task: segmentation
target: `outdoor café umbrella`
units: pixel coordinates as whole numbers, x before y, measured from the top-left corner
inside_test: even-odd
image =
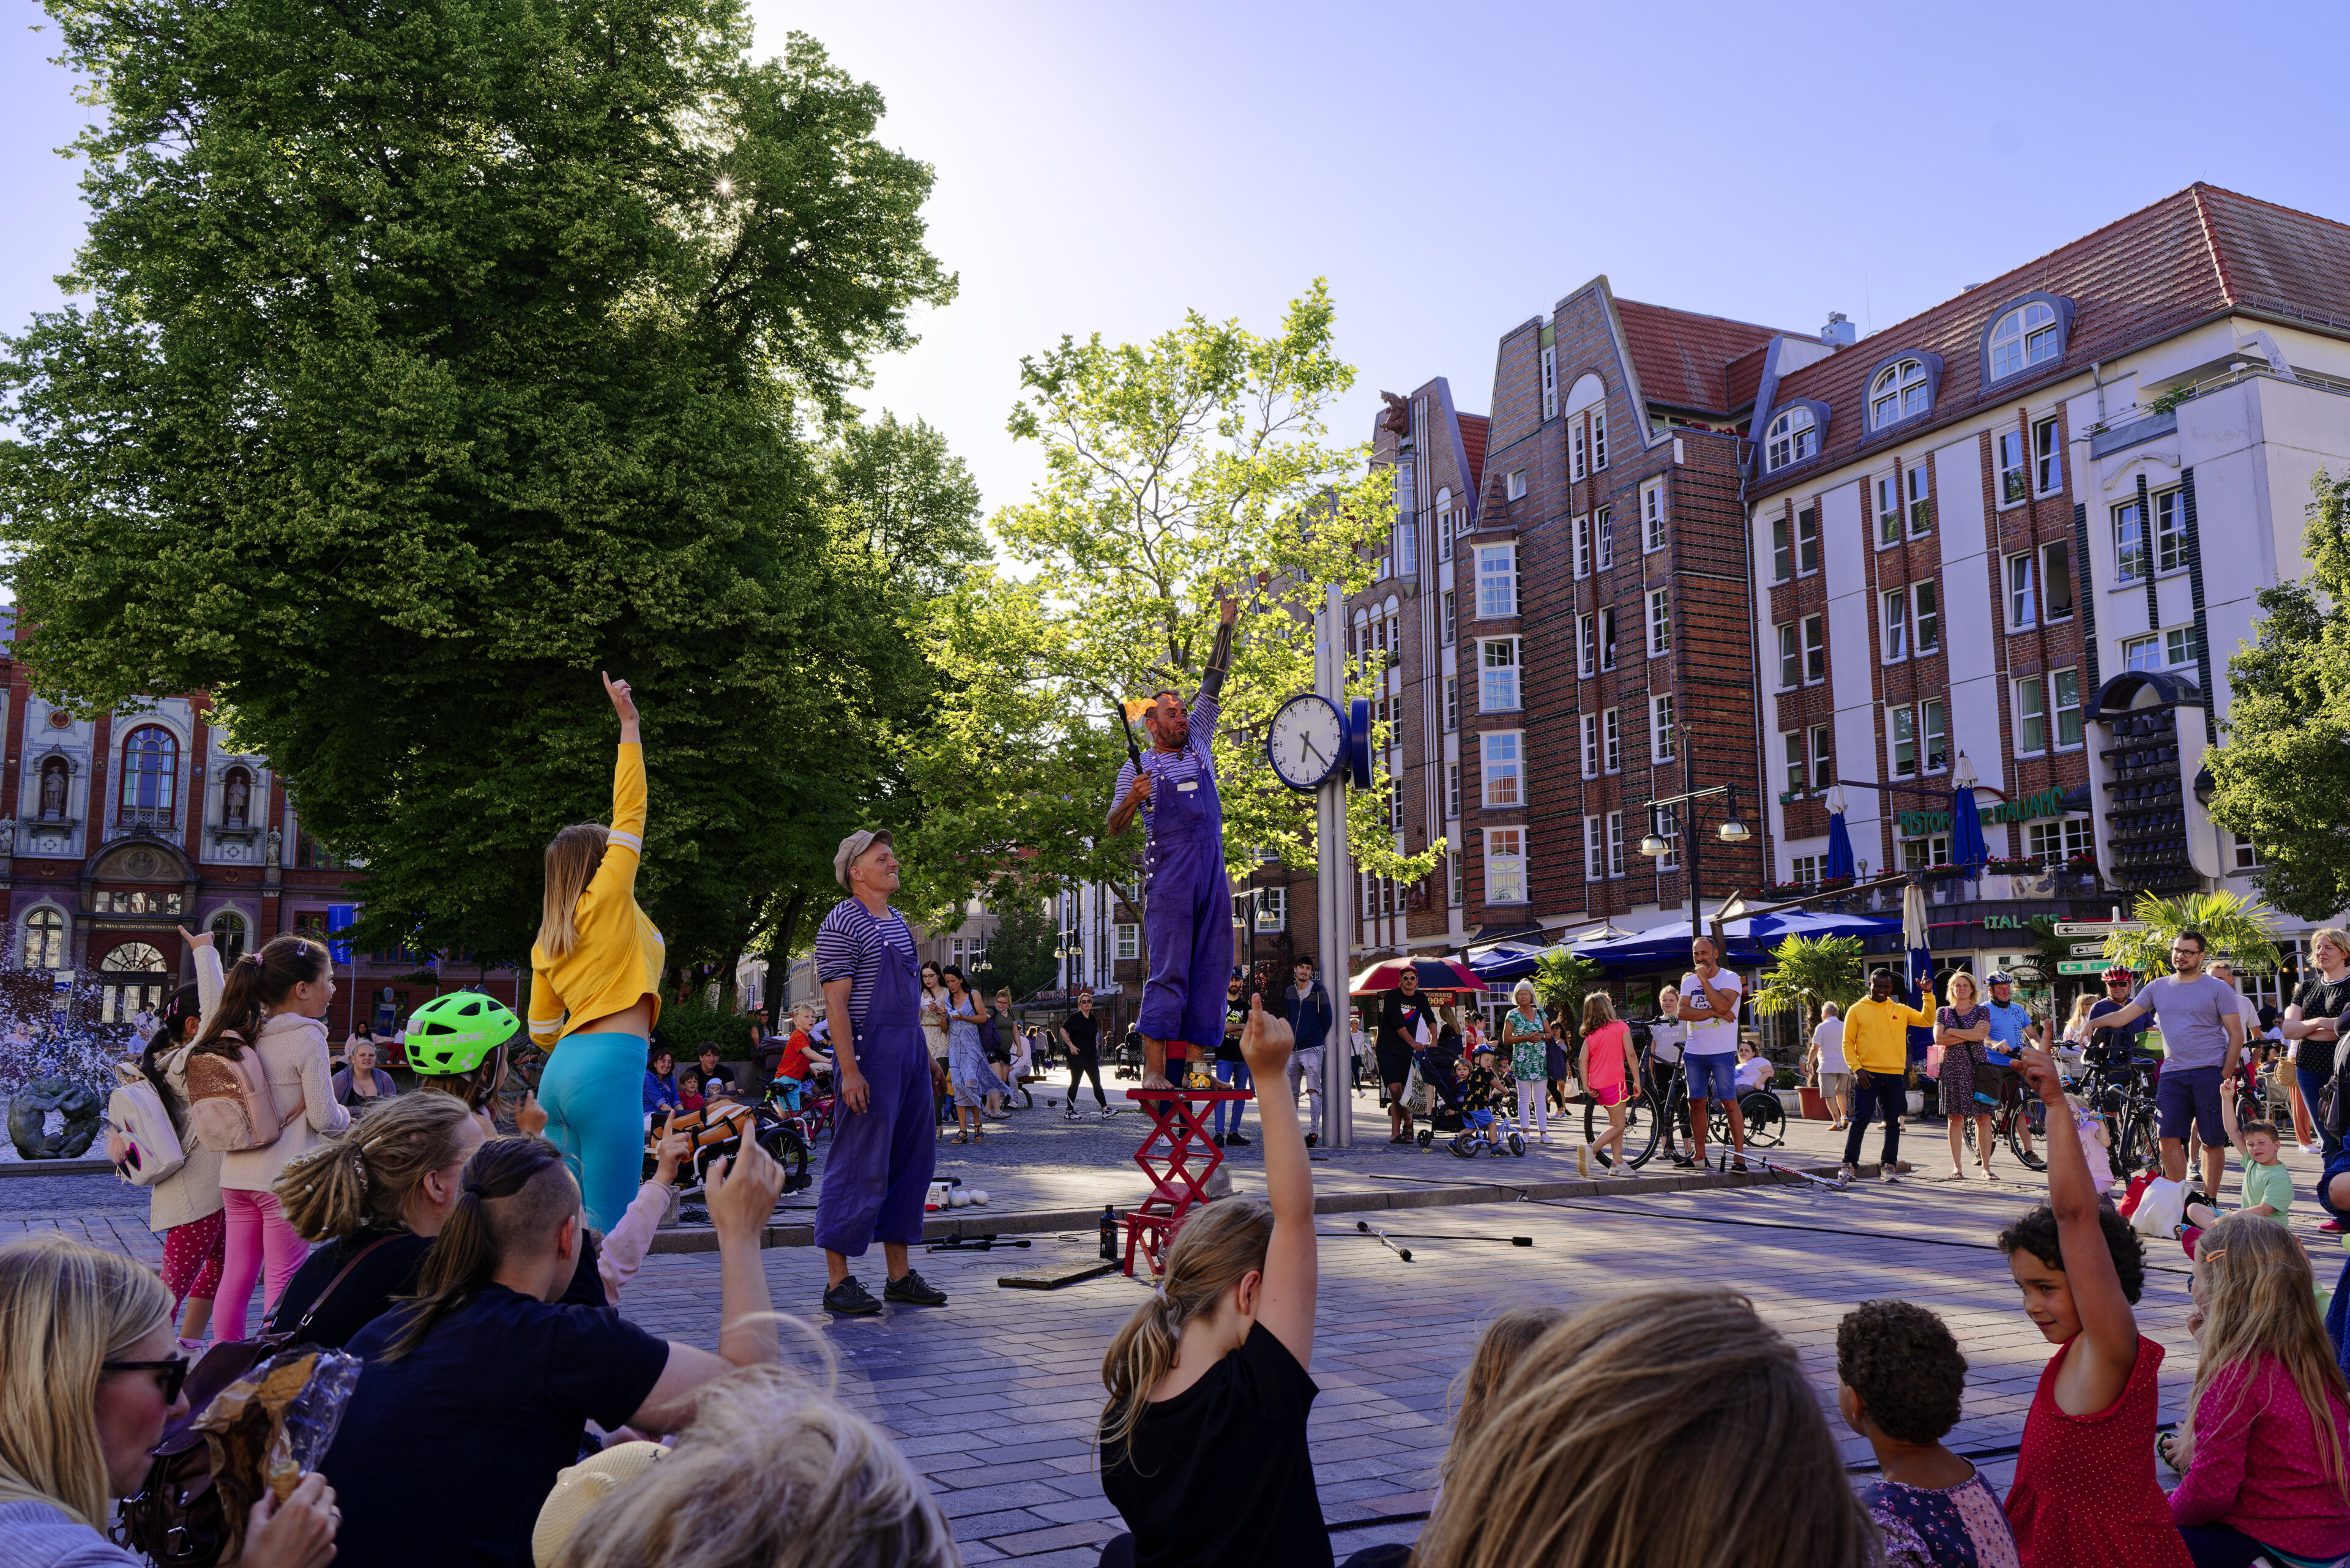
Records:
[[[1965,868],[1970,877],[1979,876],[1989,857],[1975,795],[1976,774],[1964,753],[1960,753],[1954,774],[1951,804],[1952,827],[1951,863]]]
[[[1856,873],[1856,865],[1845,816],[1847,802],[1842,785],[1836,785],[1830,790],[1827,800],[1829,813],[1828,845],[1824,877],[1832,881],[1852,878]]]
[[[1926,893],[1921,882],[1914,879],[1905,887],[1903,896],[1903,945],[1908,953],[1908,971],[1901,988],[1912,1007],[1921,1005],[1924,982],[1932,973]],[[1932,1044],[1933,1031],[1913,1025],[1908,1032],[1908,1053],[1912,1063],[1922,1058]]]
[[[1417,974],[1420,992],[1457,992],[1487,990],[1486,983],[1464,964],[1451,960],[1424,959],[1382,961],[1352,978],[1349,984],[1350,995],[1360,996],[1399,989],[1399,979],[1407,965]]]

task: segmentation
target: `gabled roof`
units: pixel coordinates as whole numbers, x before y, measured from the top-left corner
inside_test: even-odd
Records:
[[[1758,393],[1770,348],[1767,343],[1733,360],[1725,369],[1727,410],[1733,412],[1750,406]]]
[[[1618,298],[1613,301],[1643,394],[1648,401],[1671,408],[1726,415],[1743,406],[1731,396],[1728,367],[1762,348],[1775,336],[1806,336],[1753,324]],[[1754,373],[1743,381],[1749,400],[1760,377],[1759,359]]]
[[[1466,463],[1466,484],[1470,494],[1474,495],[1480,493],[1490,430],[1490,417],[1459,412],[1457,418],[1459,435]]]
[[[1818,458],[1758,478],[1760,493],[1850,462],[1866,450],[2016,399],[2030,390],[2233,309],[2278,315],[2350,332],[2350,226],[2199,182],[1778,380],[1773,404],[1806,398],[1828,404],[1833,414]],[[1986,327],[2024,296],[2038,293],[2072,302],[2073,317],[2063,357],[1986,387],[1981,350]],[[1867,378],[1891,356],[1939,355],[1940,372],[1931,413],[1878,436],[1866,429]]]

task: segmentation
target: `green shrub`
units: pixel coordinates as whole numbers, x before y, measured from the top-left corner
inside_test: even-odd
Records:
[[[733,1012],[697,997],[684,1002],[671,999],[664,1002],[654,1033],[656,1041],[671,1051],[681,1064],[691,1061],[705,1040],[718,1043],[722,1061],[747,1060],[750,1054],[749,1033],[750,1020],[746,1013]]]

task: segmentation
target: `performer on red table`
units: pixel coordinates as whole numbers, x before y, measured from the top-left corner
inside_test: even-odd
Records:
[[[1206,1061],[1224,1034],[1226,981],[1232,970],[1231,895],[1222,848],[1222,823],[1211,749],[1221,690],[1228,670],[1238,604],[1222,600],[1217,637],[1197,694],[1188,706],[1173,690],[1159,691],[1142,717],[1153,743],[1149,752],[1120,767],[1107,825],[1112,836],[1123,835],[1140,813],[1146,831],[1143,881],[1149,969],[1139,1020],[1145,1053],[1144,1088],[1169,1088],[1167,1063],[1170,1043],[1182,1042],[1191,1061]]]

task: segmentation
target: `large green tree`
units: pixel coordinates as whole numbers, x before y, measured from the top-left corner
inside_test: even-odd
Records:
[[[295,784],[307,825],[367,866],[366,940],[519,957],[535,922],[540,846],[557,824],[603,815],[614,734],[594,671],[631,679],[641,701],[654,790],[644,893],[682,957],[723,958],[813,856],[808,845],[860,804],[838,770],[801,771],[847,727],[867,753],[887,722],[842,723],[842,687],[877,679],[835,668],[851,607],[827,597],[842,537],[826,515],[842,487],[807,432],[844,417],[870,356],[908,344],[907,312],[954,291],[923,239],[930,170],[874,140],[882,101],[795,34],[780,60],[755,61],[738,0],[430,0],[421,7],[311,7],[267,0],[49,0],[65,49],[104,115],[79,140],[91,227],[67,286],[87,302],[36,318],[0,363],[16,437],[0,453],[0,525],[38,689],[87,708],[122,705],[140,692],[211,690],[238,745],[266,753]]]
[[[992,526],[1021,575],[974,574],[930,619],[932,658],[949,697],[934,726],[908,739],[909,767],[924,797],[912,860],[947,898],[984,885],[1041,895],[1075,881],[1103,881],[1139,910],[1139,831],[1114,840],[1103,831],[1115,774],[1126,750],[1118,707],[1166,687],[1192,694],[1214,641],[1220,592],[1243,598],[1216,747],[1228,863],[1239,869],[1266,854],[1303,867],[1315,864],[1313,805],[1278,784],[1261,755],[1263,728],[1280,702],[1315,684],[1309,620],[1329,582],[1357,589],[1370,580],[1364,555],[1385,538],[1393,516],[1392,483],[1367,471],[1364,448],[1332,444],[1324,418],[1355,374],[1333,351],[1333,303],[1317,279],[1266,336],[1197,315],[1144,345],[1069,340],[1022,364],[1023,398],[1009,423],[1014,436],[1041,447],[1046,472],[1030,498],[998,511]],[[1349,841],[1363,869],[1413,881],[1434,867],[1436,851],[1400,854],[1380,789],[1350,799]]]
[[[2324,919],[2350,905],[2350,476],[2318,473],[2303,543],[2308,575],[2260,591],[2255,639],[2229,660],[2232,698],[2226,743],[2208,759],[2217,785],[2210,807],[2214,819],[2259,845],[2262,867],[2253,877],[2269,904],[2304,919]]]

